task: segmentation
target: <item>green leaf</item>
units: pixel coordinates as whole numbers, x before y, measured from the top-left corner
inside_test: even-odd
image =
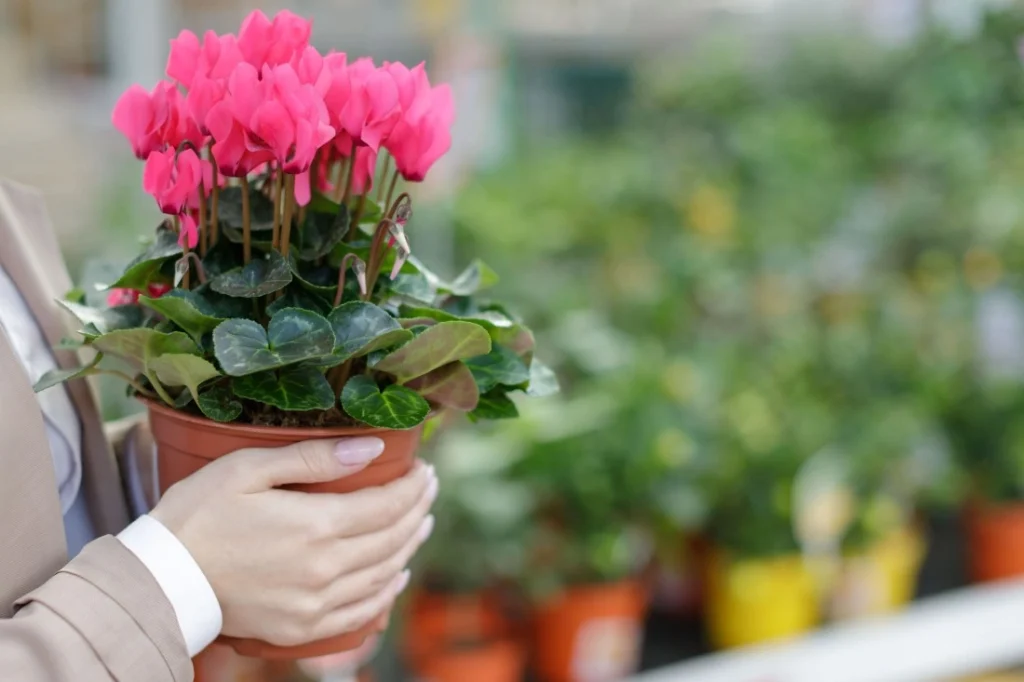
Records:
[[[37,393],[41,392],[56,385],[72,380],[85,377],[95,373],[95,369],[104,356],[100,352],[89,364],[81,367],[69,369],[53,369],[45,373],[33,386],[33,390]]]
[[[129,329],[139,327],[143,324],[143,314],[140,308],[134,305],[118,306],[101,309],[93,308],[68,301],[57,300],[59,304],[74,315],[81,322],[88,328],[91,324],[90,332],[94,331],[97,335],[120,329]]]
[[[287,308],[276,313],[271,319],[267,330],[252,320],[236,319],[226,320],[215,329],[213,335],[215,355],[225,373],[234,376],[244,376],[330,355],[333,351],[335,339],[331,326],[327,319],[311,311],[294,308]]]
[[[311,201],[306,209],[311,212],[326,213],[333,215],[338,213],[340,207],[338,203],[330,199],[325,195],[319,192],[314,192],[312,196]]]
[[[267,371],[232,379],[232,389],[236,396],[271,405],[286,411],[305,411],[330,409],[335,403],[335,395],[329,383],[322,372],[312,367],[300,366],[287,368],[277,371]]]
[[[252,313],[252,303],[249,299],[231,297],[213,291],[208,283],[192,290],[174,289],[164,295],[184,298],[190,302],[202,313],[209,316],[224,319],[239,317],[245,317]]]
[[[239,298],[258,298],[282,289],[292,281],[292,274],[288,263],[277,251],[272,251],[264,258],[253,259],[247,266],[229,271],[212,280],[210,286],[215,292]]]
[[[124,288],[140,290],[145,290],[150,283],[157,282],[169,282],[168,278],[161,274],[161,270],[165,263],[181,254],[182,250],[178,243],[178,235],[163,223],[157,230],[155,240],[138,256],[130,262],[122,276],[108,288]]]
[[[454,362],[434,370],[423,376],[412,380],[406,385],[434,404],[466,412],[471,411],[477,407],[480,393],[473,375],[463,362]]]
[[[346,209],[339,212],[331,213],[310,212],[306,221],[299,231],[295,244],[299,259],[309,261],[318,259],[327,255],[345,236],[349,228],[349,215]]]
[[[476,324],[463,321],[449,321],[427,328],[410,341],[384,357],[375,365],[374,369],[394,375],[398,383],[402,383],[430,372],[451,362],[489,353],[491,349],[491,341],[485,329]]]
[[[400,273],[395,279],[387,282],[386,287],[391,294],[418,304],[432,304],[438,292],[423,274],[419,273],[412,274],[406,273]],[[387,280],[387,273],[382,270],[382,275],[379,280]]]
[[[342,305],[332,311],[328,317],[333,328],[336,340],[334,354],[343,358],[360,357],[376,350],[387,348],[412,339],[414,334],[404,329],[389,313],[372,303],[353,301]]]
[[[155,358],[149,363],[149,367],[162,384],[170,386],[186,386],[194,399],[198,401],[199,385],[209,380],[222,375],[209,361],[194,355],[174,353],[167,353]]]
[[[346,384],[342,392],[341,403],[346,413],[360,421],[374,427],[402,430],[413,428],[423,422],[429,412],[429,404],[421,395],[406,387],[393,385],[387,387],[382,393],[372,377],[359,375],[351,378]]]
[[[535,358],[530,363],[529,374],[529,380],[525,388],[526,395],[533,397],[545,397],[558,393],[560,389],[559,383],[556,375],[552,369]]]
[[[475,379],[481,393],[486,393],[498,385],[513,386],[523,384],[529,380],[530,372],[524,361],[511,350],[495,343],[489,354],[471,358],[465,361]]]
[[[480,260],[476,260],[448,285],[440,287],[441,291],[447,292],[459,296],[469,296],[480,290],[493,286],[499,281],[498,275],[488,266]]]
[[[115,330],[94,339],[91,346],[103,353],[126,360],[138,370],[146,373],[152,360],[165,354],[173,353],[193,354],[199,352],[196,344],[185,334],[180,332],[166,333],[147,328],[137,328],[133,329]]]
[[[244,228],[242,216],[242,187],[230,187],[220,190],[218,201],[218,213],[219,219],[228,234],[234,233],[238,235],[240,240]],[[273,231],[274,206],[272,201],[260,192],[250,191],[250,232],[255,233]]]
[[[488,420],[513,419],[519,416],[518,410],[514,402],[499,388],[481,396],[477,408],[468,414],[469,418],[473,421]]]
[[[84,305],[86,300],[86,292],[80,288],[73,288],[64,295],[64,300],[73,303]]]
[[[303,288],[310,292],[333,302],[337,287],[337,273],[330,268],[324,266],[312,268],[300,269],[299,262],[289,255],[289,266],[294,280]]]
[[[290,287],[283,296],[272,303],[267,307],[267,313],[272,316],[286,308],[298,308],[315,312],[326,316],[331,310],[331,304],[321,297],[302,288]]]
[[[201,313],[193,302],[184,297],[166,295],[156,300],[145,296],[140,296],[138,303],[159,313],[190,335],[197,344],[201,343],[204,335],[213,331],[225,319]]]
[[[243,406],[241,402],[235,399],[233,394],[227,385],[218,384],[199,394],[197,404],[205,416],[217,422],[231,422],[235,420],[242,414]]]
[[[438,321],[456,321],[460,320],[475,323],[485,328],[493,336],[506,333],[521,327],[516,321],[501,313],[494,311],[484,311],[471,315],[461,316],[448,311],[430,307],[402,305],[400,309],[400,314],[402,319],[426,318]]]

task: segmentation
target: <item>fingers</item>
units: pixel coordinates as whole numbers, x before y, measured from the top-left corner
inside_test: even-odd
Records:
[[[288,493],[301,505],[301,514],[310,526],[311,533],[322,538],[335,538],[354,537],[383,530],[398,524],[409,511],[416,506],[436,476],[432,468],[419,461],[408,474],[383,486],[368,488],[344,494],[324,494],[310,495],[279,490],[282,495]]]
[[[338,575],[345,575],[381,564],[397,554],[415,538],[419,538],[419,544],[426,540],[433,528],[433,520],[428,515],[432,504],[437,497],[438,485],[436,477],[431,477],[426,488],[414,506],[393,526],[368,534],[339,539],[336,544],[337,561],[334,567]]]
[[[397,551],[380,562],[363,569],[345,575],[328,586],[324,598],[326,607],[332,610],[348,605],[357,603],[380,592],[393,582],[397,576],[403,572],[415,553],[431,534],[434,524],[434,518],[428,515],[420,523],[414,532]]]
[[[394,601],[408,585],[410,578],[410,572],[406,570],[395,576],[389,584],[372,596],[332,611],[323,617],[314,628],[314,638],[318,639],[330,637],[357,630],[375,619],[390,608]]]
[[[229,479],[246,492],[257,492],[288,484],[327,482],[351,475],[363,469],[384,451],[384,442],[378,438],[367,437],[339,440],[314,440],[301,442],[279,448],[241,450],[213,463],[229,469]]]

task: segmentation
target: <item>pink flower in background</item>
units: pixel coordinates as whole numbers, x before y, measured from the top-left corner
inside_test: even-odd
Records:
[[[402,112],[401,117],[384,144],[395,160],[396,166],[404,178],[409,181],[422,181],[434,163],[451,148],[451,127],[454,121],[454,105],[449,86],[443,85],[433,88],[428,88],[420,92],[410,106]]]
[[[138,158],[145,159],[154,151],[163,149],[168,146],[176,147],[187,141],[198,146],[203,143],[203,135],[186,111],[184,99],[172,82],[159,82],[151,93],[136,85],[131,87],[119,98],[112,115],[113,124],[128,140]]]
[[[145,164],[143,178],[143,186],[146,192],[152,195],[163,213],[170,215],[180,215],[185,211],[192,196],[197,193],[203,174],[202,165],[198,156],[192,149],[186,149],[179,153],[170,148],[165,151],[151,153]]]
[[[348,92],[344,106],[338,114],[339,125],[350,138],[376,152],[385,138],[389,135],[401,116],[401,109],[399,105],[399,89],[392,75],[385,70],[376,68],[370,58],[361,58],[337,73],[335,77],[348,78]],[[342,83],[337,89],[342,93],[346,86]]]
[[[147,288],[147,293],[150,298],[159,298],[170,291],[172,288],[169,284],[159,283],[150,283]]]
[[[192,211],[187,211],[181,215],[180,229],[178,241],[179,245],[193,249],[197,246],[199,236],[197,219]]]
[[[167,75],[189,89],[193,87],[196,79],[200,77],[215,80],[225,80],[237,64],[243,60],[236,38],[230,34],[220,36],[213,31],[206,31],[201,45],[197,36],[190,31],[183,30],[176,39],[170,41],[171,47],[166,69]]]
[[[286,10],[279,12],[272,21],[260,10],[255,10],[244,20],[239,33],[238,46],[245,61],[261,71],[266,64],[272,67],[290,62],[308,46],[312,27],[312,22]]]
[[[310,46],[296,55],[291,63],[300,81],[304,84],[312,85],[320,97],[324,97],[333,84],[333,74],[327,63],[326,59],[314,47]]]
[[[378,154],[372,148],[363,146],[357,148],[355,159],[354,172],[352,183],[352,192],[357,195],[367,193],[372,189]]]
[[[125,305],[131,305],[137,303],[140,295],[139,291],[133,289],[119,288],[111,289],[107,297],[107,302],[108,306],[113,307]]]

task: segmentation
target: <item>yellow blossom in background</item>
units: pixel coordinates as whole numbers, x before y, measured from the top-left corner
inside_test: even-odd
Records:
[[[662,373],[662,387],[666,395],[680,404],[687,404],[696,396],[700,387],[700,378],[696,368],[692,363],[684,360],[675,360],[666,365]]]
[[[992,287],[1001,279],[1003,272],[1002,262],[998,255],[990,250],[978,247],[974,247],[965,254],[963,266],[965,278],[970,286],[978,292]]]
[[[735,231],[736,213],[735,205],[731,196],[716,186],[704,184],[698,187],[690,197],[685,207],[687,225],[696,233],[711,243],[723,244],[730,243]]]

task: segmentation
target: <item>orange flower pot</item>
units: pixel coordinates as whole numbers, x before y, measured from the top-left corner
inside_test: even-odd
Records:
[[[969,549],[969,568],[972,579],[977,582],[988,582],[1017,577],[1024,575],[1024,503],[999,505],[978,504],[968,509],[966,515],[967,537]]]
[[[601,682],[618,680],[635,672],[639,664],[643,625],[647,604],[647,597],[640,583],[633,581],[624,581],[616,583],[601,584],[573,587],[537,607],[534,616],[534,665],[542,682]]]
[[[521,645],[510,639],[497,639],[473,645],[440,650],[427,656],[420,661],[416,671],[417,678],[426,682],[521,682],[525,667],[525,654]]]
[[[504,637],[511,634],[512,627],[504,612],[499,596],[493,592],[454,594],[417,590],[410,597],[404,625],[402,647],[407,660],[413,668],[418,669],[425,658],[443,650]]]
[[[402,431],[358,427],[317,429],[264,427],[241,424],[224,424],[182,412],[152,401],[146,401],[152,434],[158,449],[158,467],[161,492],[220,457],[244,448],[276,448],[307,440],[375,436],[385,442],[385,451],[363,470],[351,476],[327,483],[287,486],[291,489],[312,493],[346,493],[391,482],[408,473],[412,469],[423,427]],[[286,647],[275,646],[259,640],[219,637],[217,641],[231,646],[241,655],[272,660],[289,660],[318,657],[355,649],[361,646],[368,636],[386,628],[388,614],[384,613],[373,622],[354,632],[298,646]]]

